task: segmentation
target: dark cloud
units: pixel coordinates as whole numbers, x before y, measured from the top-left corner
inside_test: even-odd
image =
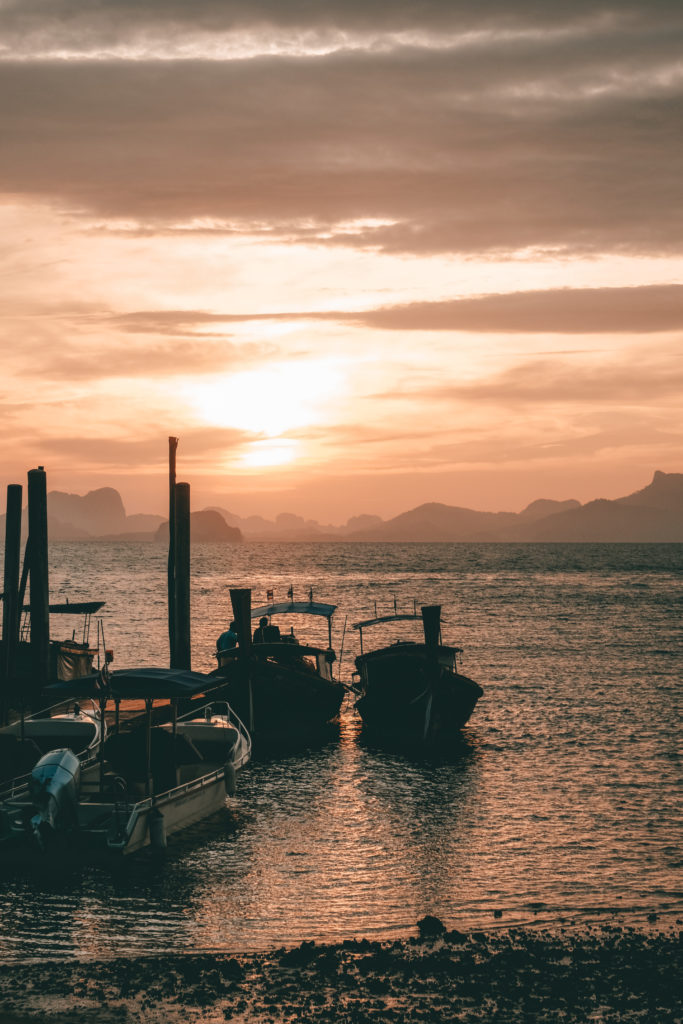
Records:
[[[480,0],[476,5],[466,0],[386,0],[286,0],[193,0],[192,5],[183,0],[99,0],[85,4],[80,0],[5,0],[0,9],[0,23],[9,40],[29,40],[34,46],[51,40],[55,44],[82,41],[105,49],[119,42],[159,34],[171,41],[198,33],[220,34],[242,30],[265,32],[269,27],[298,33],[334,30],[364,34],[421,30],[465,32],[490,30],[507,31],[537,30],[568,26],[588,20],[594,24],[605,20],[643,28],[658,20],[666,24],[680,24],[680,6],[670,0],[652,0],[646,7],[638,0],[597,0],[575,0],[571,5],[542,3],[537,0]]]
[[[364,326],[398,330],[415,330],[547,333],[588,334],[603,333],[644,333],[683,330],[683,285],[655,285],[638,287],[590,289],[566,289],[495,294],[441,302],[421,302],[373,310],[361,316]]]
[[[187,336],[207,326],[254,321],[322,321],[349,322],[357,326],[389,330],[452,331],[503,333],[565,333],[569,334],[630,333],[649,333],[683,330],[683,284],[626,287],[538,290],[488,295],[433,302],[415,302],[355,312],[335,310],[316,312],[289,311],[275,312],[213,313],[197,310],[139,311],[110,317],[109,322],[123,331]],[[244,358],[245,352],[242,346],[238,355]]]
[[[224,222],[229,230],[271,229],[291,239],[408,252],[503,252],[531,247],[577,251],[671,252],[680,251],[681,191],[680,97],[672,70],[681,44],[665,16],[675,8],[664,5],[659,21],[634,5],[612,15],[599,30],[545,36],[540,32],[512,41],[497,33],[469,48],[438,51],[426,47],[383,53],[338,53],[315,58],[260,58],[238,61],[23,62],[0,65],[1,191],[37,196],[78,211],[137,221],[143,231],[197,218]],[[425,20],[450,18],[448,4],[418,6]],[[511,19],[523,22],[538,6],[516,7]],[[369,219],[389,222],[347,230],[342,223]],[[502,16],[500,6],[485,7],[490,17]],[[386,9],[408,16],[408,4]],[[314,6],[296,8],[315,20]],[[112,9],[101,3],[97,9],[102,18]]]
[[[659,402],[676,401],[683,388],[683,369],[678,355],[649,362],[632,354],[630,362],[623,358],[619,364],[593,366],[558,360],[530,360],[487,380],[463,384],[432,384],[418,388],[386,393],[385,397],[391,399],[429,398],[446,402],[493,403],[504,406],[552,405],[561,404],[573,405],[650,406]]]

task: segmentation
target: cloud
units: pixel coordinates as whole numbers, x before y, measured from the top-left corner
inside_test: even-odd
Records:
[[[535,248],[577,252],[667,253],[680,251],[680,90],[679,41],[669,22],[675,8],[666,5],[646,24],[633,5],[598,30],[545,35],[523,6],[508,16],[493,4],[486,7],[482,23],[525,24],[529,31],[516,41],[492,32],[474,44],[441,49],[413,46],[386,52],[343,52],[308,58],[259,57],[251,60],[5,62],[0,67],[0,96],[5,97],[0,129],[6,148],[0,167],[0,189],[9,194],[46,198],[63,208],[126,221],[144,231],[201,220],[230,225],[229,231],[271,230],[291,240],[408,253],[503,253]],[[450,17],[447,4],[419,5],[426,23],[437,27]],[[389,5],[376,23],[414,19],[407,5]],[[296,7],[317,24],[317,4]],[[322,7],[343,24],[342,8]],[[454,25],[466,18],[464,5],[458,5]],[[112,8],[98,4],[99,17],[107,19]],[[246,17],[246,7],[233,7],[234,18]],[[218,7],[208,5],[207,20],[218,17]],[[357,5],[354,17],[372,23]]]
[[[185,310],[135,311],[105,318],[112,326],[129,333],[150,333],[172,336],[199,336],[198,329],[215,326],[264,321],[286,322],[329,321],[385,330],[402,331],[458,331],[492,333],[547,333],[580,334],[623,333],[629,334],[667,332],[683,329],[683,285],[666,284],[629,287],[544,289],[509,293],[498,293],[440,301],[414,302],[359,311],[338,310],[223,313],[189,309]],[[259,347],[254,358],[273,354]],[[250,357],[240,346],[239,357]]]
[[[23,53],[65,50],[106,54],[121,48],[165,46],[165,52],[181,52],[201,41],[259,37],[288,46],[376,45],[383,39],[406,34],[467,35],[490,32],[535,34],[571,30],[574,26],[590,25],[595,33],[606,23],[613,30],[618,25],[625,31],[647,33],[655,23],[670,29],[680,24],[680,7],[668,0],[651,0],[645,10],[639,0],[620,0],[619,5],[581,0],[568,5],[542,4],[528,0],[512,4],[503,0],[481,0],[476,5],[462,0],[424,0],[418,5],[407,0],[376,0],[371,4],[358,0],[240,0],[195,0],[190,6],[183,0],[106,0],[84,5],[81,0],[5,0],[0,9],[0,24],[8,50]]]
[[[365,326],[396,330],[556,333],[577,334],[664,332],[683,329],[683,285],[670,284],[620,288],[616,287],[593,289],[552,289],[488,295],[440,302],[420,302],[369,311],[358,318]]]
[[[77,437],[65,436],[40,439],[40,447],[49,455],[53,453],[59,456],[60,461],[71,460],[79,467],[95,466],[139,471],[142,467],[161,468],[167,463],[167,447],[165,434],[154,435],[148,432],[145,437]],[[249,432],[226,428],[210,428],[196,429],[184,428],[182,434],[182,455],[184,463],[204,463],[208,458],[237,450],[246,443],[254,441],[259,436]]]
[[[561,360],[531,360],[511,368],[489,379],[462,384],[434,384],[387,393],[385,398],[424,399],[473,403],[490,402],[500,406],[537,405],[600,405],[650,406],[669,401],[677,402],[683,389],[683,369],[677,354],[649,361],[640,353],[623,356],[619,364],[579,365]]]
[[[119,316],[100,312],[79,313],[66,307],[56,318],[48,313],[32,318],[11,318],[1,335],[22,337],[21,346],[14,353],[6,341],[5,370],[11,368],[16,380],[23,378],[76,382],[117,378],[161,378],[188,377],[232,371],[258,365],[278,352],[277,347],[266,342],[237,344],[225,339],[224,333],[207,336],[195,329],[213,319],[209,314],[156,311]],[[151,334],[160,340],[132,344],[126,334]]]

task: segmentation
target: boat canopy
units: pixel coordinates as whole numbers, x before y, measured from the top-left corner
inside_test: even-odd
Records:
[[[298,602],[290,601],[288,602],[274,603],[256,608],[251,609],[251,619],[259,618],[265,616],[269,617],[274,614],[306,614],[323,616],[330,619],[338,606],[316,602]]]
[[[49,612],[52,614],[77,614],[90,615],[94,614],[106,605],[104,601],[77,602],[71,602],[67,601],[63,603],[53,603],[49,604]],[[22,612],[30,612],[30,604],[23,604]],[[0,600],[4,599],[4,593],[0,593]]]
[[[413,621],[422,621],[422,614],[406,613],[404,614],[395,614],[369,619],[353,624],[352,628],[360,630],[370,626],[391,622],[408,620]]]
[[[49,604],[49,610],[51,614],[79,614],[90,615],[94,614],[106,605],[104,601],[76,602],[67,602],[63,603]]]
[[[50,684],[45,689],[56,695],[60,694],[65,698],[90,698],[95,700],[110,699],[114,700],[127,699],[169,699],[180,698],[187,699],[215,685],[215,681],[204,675],[187,670],[144,667],[95,673],[66,682]]]

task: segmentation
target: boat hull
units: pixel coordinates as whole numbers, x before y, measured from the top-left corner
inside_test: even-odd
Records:
[[[300,671],[293,667],[268,660],[260,661],[255,658],[250,660],[247,670],[237,661],[224,665],[214,673],[217,688],[211,694],[225,699],[256,736],[310,733],[331,721],[338,715],[345,693],[345,688],[341,683],[324,678],[314,671]]]
[[[426,654],[416,650],[408,652],[399,647],[374,652],[370,655],[358,658],[356,662],[361,681],[358,687],[360,695],[355,705],[366,728],[375,732],[416,741],[441,741],[457,734],[468,721],[483,691],[477,683],[449,667],[437,664]]]
[[[110,829],[102,835],[100,844],[113,852],[123,855],[132,854],[150,845],[163,846],[166,842],[160,842],[155,831],[161,825],[163,829],[163,839],[221,810],[227,803],[227,785],[225,771],[221,770],[153,800],[147,800],[134,806],[122,835],[118,836]],[[91,834],[89,839],[98,838]],[[154,817],[158,818],[153,824]]]

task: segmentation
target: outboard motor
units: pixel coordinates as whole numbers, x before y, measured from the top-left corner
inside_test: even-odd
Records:
[[[42,757],[33,769],[29,783],[29,793],[36,812],[31,819],[31,826],[36,840],[41,849],[45,850],[50,838],[56,833],[76,823],[80,774],[80,763],[78,757],[70,750],[65,748],[51,751]]]

